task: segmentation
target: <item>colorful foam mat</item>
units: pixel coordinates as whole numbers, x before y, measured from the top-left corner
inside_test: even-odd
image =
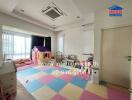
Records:
[[[39,66],[34,66],[17,72],[17,76],[18,80],[22,83],[29,93],[31,93],[36,100],[130,100],[130,95],[126,92],[116,88],[113,88],[105,86],[93,84],[90,80],[90,76],[89,74],[81,75],[71,74],[73,72],[75,72],[75,69],[69,69],[61,67],[57,67]],[[68,73],[66,72],[72,72],[70,74]]]

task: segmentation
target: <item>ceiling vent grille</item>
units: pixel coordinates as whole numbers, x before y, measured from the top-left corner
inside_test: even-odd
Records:
[[[54,19],[55,21],[58,17],[63,16],[66,14],[60,9],[52,2],[50,5],[45,8],[44,7],[41,11],[42,15],[46,15],[47,16],[54,21]]]

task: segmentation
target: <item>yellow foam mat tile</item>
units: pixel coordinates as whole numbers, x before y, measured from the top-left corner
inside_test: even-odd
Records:
[[[64,74],[59,71],[54,71],[50,74],[56,77],[58,77]]]
[[[41,88],[32,93],[32,94],[35,98],[37,100],[51,100],[52,97],[56,94],[53,90],[46,86],[45,86]]]
[[[122,91],[129,93],[128,89],[127,88],[116,85],[108,83],[107,86],[107,87],[116,89]]]
[[[64,87],[59,93],[60,94],[65,97],[69,100],[79,100],[80,97],[83,91],[82,89],[76,86],[69,83],[69,84]]]
[[[107,98],[107,87],[101,85],[91,83],[87,84],[87,85],[85,89],[90,92],[102,97]]]

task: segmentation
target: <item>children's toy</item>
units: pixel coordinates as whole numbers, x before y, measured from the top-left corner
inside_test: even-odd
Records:
[[[45,59],[49,59],[50,60],[52,56],[51,53],[51,51],[48,51],[45,47],[41,46],[35,46],[32,51],[32,59],[35,65],[36,64],[43,64],[45,61]]]

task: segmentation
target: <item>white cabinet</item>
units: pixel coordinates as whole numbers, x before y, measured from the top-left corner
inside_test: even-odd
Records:
[[[93,68],[92,71],[92,82],[96,84],[99,84],[99,68]]]

